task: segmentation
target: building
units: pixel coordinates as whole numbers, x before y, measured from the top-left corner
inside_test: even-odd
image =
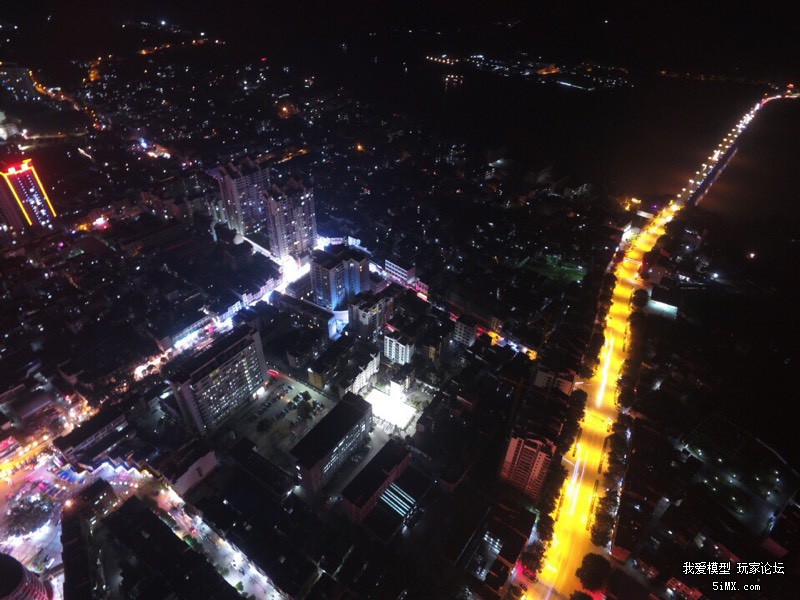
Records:
[[[510,577],[518,566],[519,558],[528,543],[536,518],[534,514],[523,508],[499,502],[493,505],[487,513],[484,523],[476,529],[475,534],[468,547],[473,553],[467,559],[467,572],[478,580],[471,583],[470,588],[475,595],[482,598],[498,598],[505,597],[504,592]]]
[[[98,577],[97,560],[93,553],[90,541],[90,526],[88,521],[74,504],[70,507],[62,507],[61,524],[61,542],[62,548],[61,557],[63,573],[62,599],[67,600],[92,600],[103,597],[102,591],[102,580]]]
[[[392,451],[394,459],[384,456],[384,467],[389,469],[375,479],[383,479],[374,495],[368,493],[352,506],[365,509],[369,506],[369,510],[361,510],[349,516],[363,516],[361,523],[370,536],[387,546],[395,535],[405,527],[413,528],[420,517],[419,504],[433,486],[433,481],[409,463],[410,457],[401,453],[406,448],[395,447]],[[393,468],[391,462],[399,461]],[[363,507],[359,506],[361,502],[365,503]],[[374,478],[372,483],[378,483]],[[361,482],[366,483],[366,478]]]
[[[147,598],[201,598],[209,600],[234,600],[242,598],[239,592],[224,579],[213,565],[199,552],[193,549],[179,537],[138,497],[132,496],[119,508],[102,521],[102,535],[96,536],[102,539],[104,556],[115,555],[126,565],[116,579],[106,578],[109,589],[108,597],[130,597],[125,591],[138,587],[146,592],[138,597]],[[107,573],[116,567],[104,564]]]
[[[291,453],[295,460],[301,486],[314,494],[327,484],[338,469],[366,439],[372,426],[372,406],[360,396],[348,393],[335,407],[317,423],[301,441],[292,448]]]
[[[183,351],[196,342],[204,328],[211,324],[214,319],[199,306],[195,307],[191,306],[187,308],[177,308],[180,312],[176,314],[172,313],[166,313],[158,316],[158,320],[153,321],[147,331],[162,352],[176,348]]]
[[[381,496],[389,487],[406,469],[410,461],[410,453],[403,443],[394,439],[390,439],[351,481],[342,492],[342,499],[346,514],[352,523],[361,523],[373,508]]]
[[[207,348],[198,354],[176,362],[171,368],[170,382],[179,408],[186,425],[201,434],[211,433],[234,411],[249,401],[258,388],[262,386],[267,376],[267,369],[260,337],[256,331],[245,325],[237,328],[216,340]]]
[[[306,188],[299,182],[291,178],[284,188],[273,186],[266,198],[267,212],[267,230],[271,252],[277,259],[282,260],[290,257],[299,258],[312,253],[317,241],[317,230],[313,190]]]
[[[0,554],[0,600],[50,600],[54,595],[49,585],[43,582],[33,573],[25,568],[19,561],[7,554]]]
[[[477,337],[478,330],[476,321],[467,315],[461,315],[455,323],[453,336],[453,340],[470,348],[474,343]]]
[[[267,223],[267,194],[270,186],[269,171],[250,159],[245,159],[238,165],[229,164],[220,166],[209,172],[218,182],[220,188],[223,210],[229,226],[243,236],[249,235],[263,229]]]
[[[384,265],[386,274],[389,279],[405,287],[413,287],[417,280],[416,273],[416,269],[413,261],[404,260],[394,255],[391,259],[386,259]]]
[[[356,335],[365,339],[373,339],[383,328],[386,323],[392,316],[394,304],[394,299],[398,291],[397,286],[392,285],[377,293],[370,290],[364,291],[358,294],[351,300],[348,308],[349,318],[349,329]]]
[[[330,246],[324,250],[316,250],[312,253],[311,276],[314,303],[329,310],[337,311],[347,309],[348,304],[354,297],[362,292],[370,289],[369,262],[367,254],[358,250],[345,246],[336,247]]]
[[[94,458],[126,437],[130,434],[126,417],[118,407],[113,405],[105,406],[98,412],[69,433],[55,439],[52,445],[58,450],[65,460],[75,467],[91,466]]]
[[[327,347],[313,362],[308,369],[308,384],[321,390],[325,388],[329,381],[337,377],[340,369],[344,365],[348,355],[355,343],[355,339],[349,336],[343,335]]]
[[[8,120],[4,111],[0,111],[0,140],[5,140],[12,136],[20,134],[20,129],[17,123]],[[1,73],[0,77],[2,77]]]
[[[119,500],[111,484],[104,479],[98,478],[94,482],[83,488],[70,498],[70,502],[63,508],[61,512],[79,513],[93,526],[98,521],[114,510],[118,504]]]
[[[308,323],[310,327],[313,324],[321,330],[327,332],[328,338],[333,339],[338,333],[336,321],[334,314],[310,302],[300,299],[275,291],[270,297],[270,303],[271,305],[290,312],[294,315],[298,315],[304,318]]]
[[[555,453],[555,445],[549,440],[529,435],[519,435],[515,433],[510,439],[500,473],[500,479],[507,482],[530,498],[536,500],[540,493],[552,459]]]
[[[392,362],[404,365],[410,362],[415,352],[415,345],[411,339],[398,331],[387,331],[384,337],[384,355]]]
[[[0,186],[0,216],[8,228],[14,230],[22,230],[27,228],[44,229],[53,229],[56,213],[44,187],[30,159],[25,159],[21,164],[9,167],[4,171],[0,172],[4,181],[5,185]]]
[[[574,371],[568,370],[553,370],[541,364],[537,370],[533,385],[537,388],[549,391],[558,390],[567,395],[571,395],[574,390],[577,375]]]
[[[229,452],[230,456],[237,464],[239,468],[257,484],[268,498],[277,503],[282,503],[288,499],[296,484],[296,476],[285,471],[258,453],[255,444],[247,438],[242,438]]]
[[[339,370],[334,386],[340,399],[349,392],[358,394],[371,383],[373,377],[377,375],[380,365],[380,348],[368,342],[358,341],[345,356],[346,363]]]
[[[37,89],[30,69],[16,64],[3,61],[0,65],[0,85],[16,102],[32,102],[39,101],[41,97]]]
[[[184,495],[216,469],[219,461],[215,451],[204,440],[193,440],[169,454],[159,461],[151,465],[151,470],[164,481],[169,483],[178,495]]]
[[[242,239],[237,237],[233,244],[226,245],[223,249],[223,259],[226,265],[231,269],[235,271],[240,271],[248,266],[253,264],[254,254],[252,245]]]

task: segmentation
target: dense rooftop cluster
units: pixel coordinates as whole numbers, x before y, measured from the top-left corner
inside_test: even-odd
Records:
[[[534,579],[551,536],[566,464],[573,464],[588,395],[579,388],[598,368],[605,324],[625,246],[652,217],[545,164],[524,166],[459,140],[441,139],[407,116],[387,115],[340,89],[321,89],[313,77],[262,59],[239,59],[229,43],[167,24],[128,24],[136,44],[76,65],[82,76],[71,84],[44,86],[32,72],[3,70],[5,90],[16,105],[40,105],[81,118],[59,133],[41,128],[33,138],[9,125],[1,157],[31,153],[58,208],[53,230],[1,231],[0,272],[0,474],[13,484],[3,503],[18,512],[33,501],[29,530],[3,541],[44,572],[56,561],[36,540],[62,552],[64,597],[357,598],[449,597],[469,593],[496,599],[522,590],[511,585],[524,572]],[[688,594],[696,584],[679,576],[684,560],[781,556],[790,551],[797,476],[774,452],[729,422],[714,421],[715,370],[676,340],[668,323],[703,321],[687,299],[705,294],[717,279],[714,253],[694,223],[680,223],[645,256],[638,275],[651,291],[632,297],[632,349],[619,384],[622,420],[607,424],[609,458],[592,536],[635,569],[616,574],[611,587],[631,584]],[[625,70],[595,65],[563,66],[472,57],[475,69],[612,89],[629,84]],[[678,404],[692,421],[673,419]]]

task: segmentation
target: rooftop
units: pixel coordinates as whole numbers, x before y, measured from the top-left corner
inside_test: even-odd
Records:
[[[331,270],[344,261],[349,260],[360,262],[368,258],[367,254],[359,250],[345,246],[329,246],[323,250],[315,250],[312,254],[312,263],[321,267],[327,270]]]
[[[91,418],[84,422],[70,433],[55,439],[53,443],[55,447],[63,452],[68,449],[78,447],[94,435],[121,417],[124,417],[122,411],[116,406],[106,406]]]
[[[291,453],[295,458],[300,466],[310,469],[330,453],[348,432],[366,415],[371,413],[371,405],[361,396],[348,392],[334,408],[318,422],[316,426],[297,444],[292,448]]]
[[[124,503],[118,510],[107,517],[103,521],[116,538],[140,561],[153,571],[160,574],[168,581],[178,597],[201,597],[209,599],[231,599],[240,598],[239,594],[221,577],[207,561],[178,538],[143,502],[134,496]]]
[[[408,451],[400,441],[390,439],[349,483],[342,492],[342,497],[353,505],[362,506],[370,499],[389,477],[391,472],[399,466],[409,455]]]
[[[250,344],[252,340],[252,329],[246,325],[242,325],[214,341],[209,347],[198,353],[188,357],[177,359],[170,367],[174,379],[178,381],[187,381],[191,379],[198,379],[219,366]]]
[[[290,494],[295,484],[295,479],[288,473],[278,467],[255,451],[255,446],[249,439],[243,438],[231,449],[230,454],[241,466],[245,470],[257,480],[275,500],[283,500]]]

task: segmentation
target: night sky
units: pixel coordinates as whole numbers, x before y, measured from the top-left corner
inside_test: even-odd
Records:
[[[29,35],[27,52],[43,61],[65,56],[64,47],[93,52],[92,46],[109,38],[104,25],[129,19],[169,20],[205,28],[212,33],[236,40],[244,48],[260,48],[293,55],[311,53],[323,43],[372,31],[387,32],[397,27],[425,28],[446,33],[460,32],[465,41],[488,35],[507,47],[512,45],[533,52],[557,53],[577,58],[614,61],[634,66],[713,71],[793,78],[800,72],[800,9],[795,3],[719,2],[479,2],[432,2],[414,1],[384,3],[364,2],[265,2],[247,1],[137,2],[123,5],[92,0],[76,4],[49,0],[33,3],[14,3],[3,7],[0,13],[12,21],[26,23],[40,35]],[[522,25],[500,31],[490,31],[489,23],[521,19]],[[42,16],[53,15],[49,27],[42,27]]]

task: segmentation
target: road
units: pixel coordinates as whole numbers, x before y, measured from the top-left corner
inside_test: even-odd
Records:
[[[536,582],[525,580],[529,590],[526,598],[567,598],[581,586],[575,574],[585,554],[592,552],[606,553],[592,543],[590,534],[595,505],[605,492],[602,479],[605,453],[605,440],[618,414],[616,403],[616,383],[626,356],[627,320],[631,312],[630,301],[632,293],[641,286],[637,274],[643,255],[651,249],[667,224],[685,202],[692,202],[703,187],[709,187],[726,164],[725,157],[761,108],[770,101],[780,98],[797,98],[795,93],[766,98],[750,109],[722,140],[718,146],[672,202],[650,221],[649,225],[637,236],[633,238],[615,272],[617,279],[605,327],[605,345],[600,354],[600,367],[584,388],[588,395],[586,414],[581,424],[582,435],[570,454],[563,458],[568,473],[554,517],[555,523],[553,539],[545,555],[542,569]]]
[[[656,218],[631,244],[616,271],[617,283],[614,290],[605,333],[605,345],[601,352],[600,366],[594,377],[583,386],[588,396],[586,414],[581,424],[582,434],[571,454],[565,457],[565,465],[568,469],[568,477],[556,510],[554,535],[537,584],[530,589],[541,598],[566,598],[573,591],[581,587],[575,574],[586,552],[603,552],[592,544],[590,534],[593,511],[598,499],[604,494],[602,470],[605,452],[605,442],[618,411],[616,404],[616,382],[626,355],[627,320],[631,310],[629,303],[633,291],[642,286],[636,278],[638,267],[643,255],[652,248],[659,236],[664,233],[663,226],[673,213],[671,208]]]
[[[196,542],[195,549],[206,557],[210,563],[220,569],[225,580],[234,588],[241,583],[244,593],[251,594],[260,600],[284,600],[285,596],[265,577],[247,557],[212,529],[198,516],[191,516],[186,513],[184,500],[170,488],[160,489],[153,481],[149,481],[150,495],[155,495],[156,501],[163,514],[169,514],[175,524],[173,532],[181,538],[192,537]]]

